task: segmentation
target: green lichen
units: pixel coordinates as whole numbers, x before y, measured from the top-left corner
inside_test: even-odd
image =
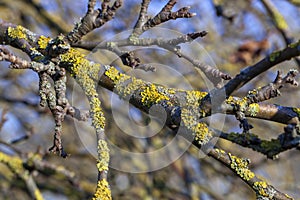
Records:
[[[107,180],[103,179],[101,180],[99,180],[97,184],[97,188],[93,198],[93,200],[112,200],[111,193],[111,191],[108,183]]]
[[[297,42],[289,44],[288,47],[291,48],[297,48],[300,44],[300,40],[297,41]]]
[[[270,141],[263,140],[261,143],[261,147],[265,150],[263,151],[269,152],[276,151],[280,149],[281,149],[281,145],[280,140],[276,139],[273,139]]]
[[[271,53],[269,57],[270,57],[270,61],[273,62],[280,56],[281,52],[282,51],[276,51],[272,53]]]
[[[255,103],[253,103],[248,106],[247,111],[248,111],[250,116],[256,116],[260,109],[259,104]]]
[[[228,140],[238,144],[242,144],[242,145],[246,143],[244,142],[251,142],[249,141],[257,140],[258,138],[258,136],[252,133],[243,134],[232,132],[228,134],[227,138]]]
[[[246,134],[247,135],[243,134],[241,134],[232,132],[230,133],[229,133],[227,137],[228,137],[228,140],[234,142],[238,144],[242,144],[245,143],[246,137],[250,137],[250,133]]]
[[[228,134],[228,140],[232,141],[236,141],[236,139],[240,138],[239,135],[242,135],[234,132],[232,132]]]
[[[248,181],[256,176],[255,175],[252,171],[248,169],[248,165],[250,162],[250,160],[248,159],[242,159],[228,153],[229,157],[230,157],[231,161],[230,167],[243,179],[247,181]]]

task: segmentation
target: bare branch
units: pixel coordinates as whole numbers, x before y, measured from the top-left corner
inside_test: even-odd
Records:
[[[95,29],[100,27],[113,18],[113,17],[118,9],[119,8],[120,8],[122,4],[122,0],[116,0],[111,8],[107,4],[111,1],[104,1],[102,5],[102,10],[100,9],[94,9],[96,1],[94,0],[90,0],[88,5],[88,9],[86,14],[82,19],[66,37],[70,44],[75,43],[81,40],[81,38],[87,34]]]

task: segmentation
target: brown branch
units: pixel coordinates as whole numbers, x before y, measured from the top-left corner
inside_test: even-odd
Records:
[[[294,57],[296,57],[300,55],[300,39],[298,42],[291,44],[287,47],[281,50],[272,53],[268,56],[257,63],[244,69],[224,86],[224,88],[220,89],[220,92],[224,92],[221,90],[225,90],[226,95],[228,96],[240,88],[255,77],[273,67],[277,64],[287,60],[289,60]]]
[[[275,139],[267,140],[260,139],[259,136],[251,133],[246,134],[234,133],[226,133],[222,131],[216,130],[213,131],[216,133],[216,136],[232,142],[239,145],[247,148],[251,148],[253,150],[261,153],[267,156],[267,158],[273,159],[277,158],[279,154],[288,150],[298,148],[300,143],[300,136],[294,135],[293,137],[292,133],[287,131],[277,135],[279,136]],[[296,130],[296,129],[295,125],[289,125],[286,127],[292,127],[292,130]]]
[[[298,82],[295,79],[295,78],[298,73],[296,70],[290,70],[286,76],[284,77],[282,77],[282,72],[278,71],[277,74],[276,78],[273,83],[271,83],[263,87],[249,91],[247,97],[246,96],[248,104],[261,102],[264,101],[268,100],[275,97],[280,96],[280,90],[278,90],[285,86],[283,85],[290,84],[296,86],[298,86]]]

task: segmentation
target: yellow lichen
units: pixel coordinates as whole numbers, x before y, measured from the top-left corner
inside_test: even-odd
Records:
[[[23,28],[23,27],[19,25],[14,28],[12,27],[8,27],[7,32],[9,37],[13,39],[27,39],[27,34],[26,36],[25,28]]]
[[[43,36],[40,36],[37,42],[38,43],[38,47],[41,49],[46,49],[46,46],[47,48],[49,41],[52,39],[50,37],[46,37],[42,35]]]
[[[141,89],[141,90],[140,94],[142,98],[141,102],[146,106],[150,106],[154,104],[158,103],[163,100],[170,100],[169,94],[170,95],[171,95],[175,94],[177,90],[171,88],[167,88],[155,84],[151,84],[147,83],[140,79],[135,78],[119,72],[116,68],[109,66],[105,66],[106,70],[104,74],[113,81],[115,89],[116,94],[117,94],[122,98],[127,98],[139,89]],[[168,102],[166,103],[170,104],[172,103]]]
[[[144,82],[141,80],[134,77],[131,77],[125,74],[119,72],[116,68],[109,66],[106,67],[110,67],[105,71],[105,75],[111,79],[115,85],[116,90],[114,91],[122,98],[126,98],[143,85],[144,85]]]
[[[208,127],[206,123],[201,122],[196,125],[196,126],[192,128],[192,130],[195,136],[194,140],[198,142],[201,145],[205,144],[212,138],[212,134]]]
[[[208,94],[207,92],[193,91],[187,91],[187,103],[190,104],[197,103],[199,104],[201,99],[207,95]]]
[[[98,97],[94,97],[90,99],[90,103],[92,119],[92,125],[97,129],[104,129],[105,125],[105,119],[104,114],[101,107],[101,103]]]
[[[257,95],[258,91],[262,88],[260,87],[257,89],[255,89],[248,91],[248,96],[250,96]]]
[[[196,126],[198,122],[196,118],[193,114],[194,114],[193,111],[187,108],[182,108],[181,110],[181,114],[182,122],[185,124],[183,125],[189,129],[192,129],[192,127]]]
[[[36,200],[43,200],[44,199],[39,189],[35,189],[34,193],[35,199]]]
[[[293,200],[293,198],[287,194],[284,194],[287,198]]]
[[[248,159],[242,159],[228,153],[229,157],[230,157],[231,161],[230,167],[243,179],[247,181],[251,180],[250,179],[254,178],[255,174],[250,170],[248,169],[248,165],[250,162],[250,160]]]
[[[224,150],[216,148],[215,151],[220,154],[225,154],[226,152]]]
[[[194,91],[187,91],[186,94],[186,104],[182,106],[181,113],[181,119],[183,123],[183,124],[194,136],[194,140],[198,142],[198,144],[202,145],[207,143],[212,137],[212,134],[207,125],[207,124],[203,123],[198,120],[206,114],[201,110],[200,105],[201,105],[201,101],[207,94],[206,92]]]
[[[160,87],[153,84],[149,84],[151,85],[144,86],[142,87],[143,89],[140,95],[141,95],[142,98],[141,101],[143,104],[143,105],[150,106],[159,102],[163,100],[169,100],[169,97],[165,94],[161,92],[158,91],[158,87]]]
[[[2,152],[0,152],[0,162],[4,163],[5,164],[15,173],[19,175],[21,175],[24,170],[23,166],[23,162],[22,161],[19,157],[15,156],[10,156]]]
[[[100,70],[100,64],[93,63],[85,58],[84,54],[72,48],[66,53],[60,55],[60,61],[70,67],[71,75],[75,77],[77,81],[83,89],[90,102],[90,106],[91,110],[90,109],[92,119],[92,123],[95,128],[97,132],[103,131],[105,124],[105,118],[101,107],[101,103],[98,98],[98,94],[96,88],[97,83],[94,81],[98,79],[98,74]]]
[[[276,10],[277,11],[273,12],[274,16],[274,20],[276,25],[277,25],[277,27],[284,30],[288,28],[288,25],[286,21],[282,15]]]
[[[232,97],[234,96],[229,96],[227,100],[226,99],[226,103],[231,105],[233,106],[240,111],[242,111],[242,112],[246,110],[248,104],[247,100],[248,101],[247,97],[241,98],[243,99]]]
[[[269,197],[269,196],[267,192],[267,188],[268,186],[266,182],[264,181],[256,181],[258,182],[254,182],[253,187],[258,195],[265,197]]]
[[[230,104],[231,103],[235,101],[235,98],[233,96],[229,96],[226,101],[226,103]]]
[[[105,71],[105,75],[111,79],[115,84],[119,82],[118,81],[123,77],[126,76],[126,75],[119,72],[116,68],[109,66],[108,66],[109,68]]]
[[[300,108],[293,108],[293,111],[297,113],[298,117],[300,117]]]
[[[165,91],[169,94],[176,94],[176,93],[175,89],[171,88],[167,88],[167,91]],[[179,91],[178,89],[177,91]]]
[[[95,80],[99,79],[98,78],[98,73],[100,70],[100,64],[94,63],[93,63],[85,58],[85,55],[73,48],[71,48],[67,53],[63,54],[60,55],[60,61],[63,63],[67,63],[67,65],[69,65],[71,69],[71,75],[75,77],[78,75],[84,76],[87,75],[91,78]]]
[[[255,103],[253,103],[249,105],[247,111],[249,112],[250,116],[256,116],[260,109],[259,104]]]
[[[97,167],[100,172],[102,171],[106,171],[108,170],[109,160],[110,159],[109,154],[109,149],[105,140],[101,140],[101,138],[98,142],[98,156]]]
[[[129,83],[127,84],[125,84],[127,77],[124,77],[122,81],[123,81],[123,85],[122,83],[117,84],[116,87],[118,93],[120,97],[124,98],[128,97],[128,96],[133,94],[133,92],[134,92],[141,87],[144,83],[143,81],[134,77],[131,78]]]
[[[112,199],[111,194],[111,190],[110,190],[108,182],[104,179],[100,180],[99,180],[97,184],[97,188],[93,198],[93,200],[110,200]]]

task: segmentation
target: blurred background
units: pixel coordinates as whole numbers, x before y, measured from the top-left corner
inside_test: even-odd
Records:
[[[211,158],[203,156],[196,147],[188,146],[158,120],[129,105],[107,90],[98,88],[107,119],[106,131],[112,150],[112,168],[108,173],[114,199],[201,199],[205,200],[216,199],[255,199],[255,195],[251,189],[231,172]],[[198,14],[193,18],[168,21],[152,31],[147,32],[141,37],[155,37],[170,38],[196,31],[207,31],[208,35],[189,44],[182,45],[182,51],[199,60],[229,74],[233,77],[243,68],[255,63],[273,51],[286,47],[288,42],[299,40],[300,24],[300,0],[272,0],[268,1],[254,0],[236,1],[232,0],[220,1],[205,0],[201,1],[191,0],[178,0],[173,11],[185,6],[191,6],[191,12]],[[71,155],[66,159],[48,153],[48,148],[52,146],[54,123],[51,112],[46,108],[39,107],[38,84],[38,76],[31,70],[8,70],[8,62],[0,62],[0,114],[1,118],[0,143],[0,150],[11,155],[27,155],[31,152],[37,152],[42,156],[45,163],[62,166],[76,174],[75,178],[71,181],[61,174],[33,171],[34,178],[46,199],[90,199],[95,189],[97,179],[96,158],[96,143],[93,130],[90,126],[91,122],[78,122],[69,117],[65,119],[62,139],[65,150]],[[59,33],[65,34],[72,30],[74,24],[84,16],[87,9],[87,0],[51,0],[46,1],[32,0],[0,0],[0,20],[24,26],[34,32],[55,38]],[[133,48],[142,63],[151,63],[157,68],[156,72],[147,72],[131,69],[123,65],[114,54],[97,48],[92,52],[81,49],[90,59],[105,64],[112,64],[122,71],[134,76],[169,87],[207,91],[213,87],[205,81],[202,73],[195,69],[191,64],[168,51],[155,47]],[[217,145],[235,155],[251,159],[250,169],[281,191],[288,194],[296,199],[300,199],[299,151],[293,150],[282,153],[277,159],[271,160],[258,153],[219,138]],[[141,1],[136,0],[126,1],[117,12],[115,18],[103,26],[84,37],[83,41],[95,41],[100,43],[121,38],[126,38],[136,23]],[[6,166],[0,163],[0,199],[30,199],[25,186]],[[246,95],[248,90],[266,85],[274,80],[279,69],[285,73],[292,69],[298,69],[297,61],[292,60],[280,64],[262,74],[233,94],[242,97]],[[248,119],[254,128],[250,131],[264,139],[276,138],[283,131],[284,125],[256,119]],[[162,149],[170,143],[181,151],[171,158],[171,162],[164,162],[163,156],[148,160],[127,158],[125,152],[146,153]],[[82,110],[88,110],[88,103],[77,84],[69,76],[67,96],[70,102]],[[282,88],[282,96],[271,100],[268,103],[299,107],[299,89],[294,87]],[[217,126],[228,132],[242,132],[235,117],[217,114],[210,121],[212,127]],[[154,0],[150,3],[148,14],[153,18],[167,2],[166,0]],[[17,55],[28,60],[26,55],[18,50],[10,48]],[[272,11],[280,16],[281,21],[275,21]]]

